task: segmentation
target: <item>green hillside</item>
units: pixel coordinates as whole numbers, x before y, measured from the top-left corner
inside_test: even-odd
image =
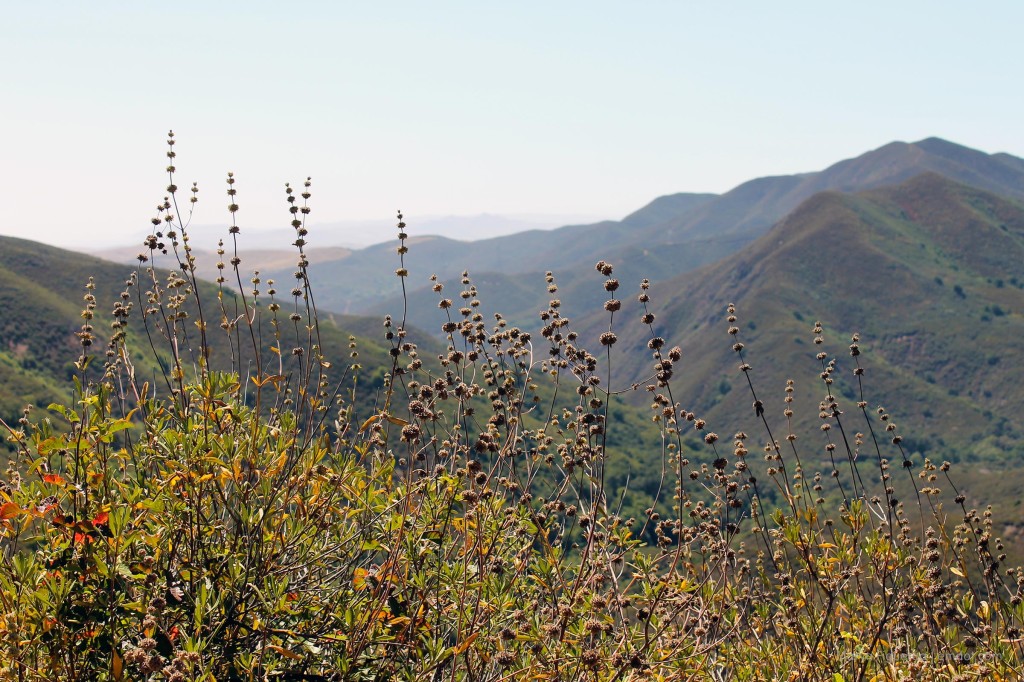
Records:
[[[0,377],[0,416],[9,421],[17,418],[25,404],[41,407],[68,397],[75,363],[82,350],[76,334],[81,328],[86,283],[93,277],[95,289],[91,292],[96,298],[95,341],[91,349],[101,360],[109,333],[110,311],[125,287],[133,268],[25,240],[0,236]],[[324,314],[321,328],[323,353],[334,361],[339,379],[350,362],[349,334],[355,335],[360,361],[367,371],[363,382],[365,404],[372,401],[374,382],[379,382],[379,367],[390,366],[379,320]],[[252,340],[230,337],[219,328],[222,313],[216,285],[202,283],[199,292],[210,332],[211,366],[216,369],[240,369],[244,376],[253,357]],[[140,273],[141,285],[130,290],[130,300],[134,306],[128,330],[135,353],[137,371],[153,385],[163,375],[153,358],[142,319],[140,297],[153,287],[144,268]],[[265,350],[274,344],[268,311],[262,308],[259,345]],[[244,307],[235,293],[226,291],[223,309],[235,317]],[[285,290],[284,300],[279,299],[285,319],[290,313],[294,302]],[[163,347],[155,317],[151,317],[151,329],[157,348]],[[199,319],[190,296],[186,306],[192,321]],[[156,281],[166,283],[170,271],[159,270]],[[198,330],[193,323],[184,328],[198,339]],[[285,368],[294,361],[286,352],[282,361]],[[278,288],[292,288],[290,281]],[[174,261],[165,257],[167,266]],[[294,344],[287,338],[289,350]],[[266,284],[263,293],[266,304]]]
[[[778,438],[789,431],[783,416],[786,379],[795,380],[794,421],[800,434],[818,424],[818,404],[826,395],[815,356],[822,350],[837,361],[833,389],[855,430],[866,430],[856,406],[860,396],[848,347],[852,334],[860,333],[866,400],[873,411],[879,404],[890,410],[909,451],[933,458],[984,462],[994,470],[1018,464],[1024,454],[1024,433],[1019,420],[1024,392],[1017,375],[1024,342],[1024,209],[1020,204],[927,173],[898,186],[852,195],[830,192],[815,195],[755,243],[726,260],[653,286],[651,292],[655,333],[683,349],[672,378],[676,399],[721,432],[756,431],[751,396],[727,331],[726,306],[735,302],[745,360],[753,367],[750,376]],[[642,381],[652,373],[647,328],[638,323],[639,309],[634,302],[620,318],[614,364],[621,384]],[[607,327],[607,315],[595,315],[586,322],[591,339]],[[817,319],[824,323],[823,345],[815,345],[812,328]],[[828,459],[822,443],[809,443],[824,466]]]
[[[1024,398],[1018,375],[1024,330],[1024,206],[930,173],[901,184],[854,195],[826,191],[810,198],[763,237],[730,258],[651,286],[649,309],[656,317],[652,330],[641,324],[636,284],[620,277],[622,310],[615,313],[611,387],[636,406],[650,406],[656,368],[648,344],[653,334],[665,340],[662,352],[679,345],[682,357],[672,365],[671,398],[717,434],[744,433],[763,446],[769,439],[740,366],[744,361],[774,439],[786,446],[786,435],[794,433],[805,476],[822,475],[824,495],[836,504],[854,485],[843,442],[864,462],[857,469],[868,489],[880,489],[873,438],[878,438],[881,456],[895,463],[906,458],[915,473],[925,460],[957,462],[957,486],[969,505],[996,504],[998,522],[995,532],[1006,540],[1007,552],[1015,563],[1024,555],[1024,432],[1019,417]],[[842,412],[843,431],[821,432],[820,403],[827,398],[820,352],[835,360],[831,389]],[[608,327],[608,312],[596,312],[578,321],[582,343],[593,346]],[[914,501],[913,476],[894,475],[896,497]],[[854,333],[860,334],[858,359],[865,370],[862,396],[849,346]],[[747,459],[756,478],[768,480],[767,464],[760,457]],[[696,452],[704,432],[686,428],[684,446]],[[583,285],[602,292],[602,277],[592,270]],[[761,490],[772,505],[783,503],[776,490]],[[815,344],[816,320],[823,321],[822,345]],[[726,320],[728,303],[736,304],[736,322]],[[731,348],[736,340],[744,344],[742,361]],[[829,456],[829,436],[839,450]],[[794,381],[792,395],[786,392],[787,379]],[[727,333],[735,323],[738,339]],[[890,441],[899,435],[902,450]]]

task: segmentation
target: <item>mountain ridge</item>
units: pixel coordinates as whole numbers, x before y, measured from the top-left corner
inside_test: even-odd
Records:
[[[416,238],[405,258],[407,297],[433,302],[430,275],[447,282],[457,281],[465,269],[480,278],[502,283],[494,306],[519,323],[547,303],[542,288],[530,299],[522,299],[523,287],[512,279],[543,283],[544,272],[552,270],[562,283],[567,314],[579,315],[601,304],[601,295],[575,283],[584,281],[594,261],[610,257],[631,265],[630,277],[658,281],[729,256],[764,233],[808,197],[823,190],[859,191],[902,181],[924,172],[938,172],[950,179],[1024,201],[1024,160],[1004,153],[987,154],[934,136],[912,143],[895,141],[850,159],[841,160],[820,171],[754,178],[721,195],[681,193],[658,197],[621,220],[537,230],[467,242],[418,234],[415,219],[405,230]],[[314,228],[306,239],[311,250],[310,279],[325,308],[348,314],[393,314],[403,307],[401,284],[391,273],[399,266],[394,243],[381,243],[337,256],[316,249],[317,235]],[[243,270],[260,269],[262,277],[290,281],[294,267],[261,267],[266,264],[244,254]]]
[[[644,276],[654,282],[726,258],[762,235],[813,194],[824,190],[859,191],[899,183],[921,173],[936,172],[955,181],[1019,200],[1024,200],[1024,160],[1006,154],[992,155],[934,137],[914,143],[894,142],[851,159],[841,160],[822,171],[752,179],[721,195],[708,198],[667,219],[649,223],[629,232],[629,240],[621,239],[622,224],[600,224],[585,235],[587,248],[563,259],[563,266],[545,265],[542,257],[535,258],[536,268],[519,271],[510,266],[489,270],[476,260],[468,260],[478,278],[508,280],[519,273],[533,281],[541,280],[545,270],[551,270],[567,286],[560,288],[567,315],[581,315],[600,306],[603,296],[584,284],[594,261],[601,259],[617,259],[635,282]],[[521,323],[521,315],[544,308],[547,299],[542,294],[527,302],[505,298],[494,305]],[[399,301],[393,298],[377,308],[385,312],[394,310]],[[417,291],[413,285],[411,296],[420,300],[429,298],[429,289]],[[415,283],[417,268],[411,267],[410,282]],[[618,230],[620,236],[607,240],[603,237]],[[407,259],[414,263],[417,255],[413,249]],[[504,286],[501,291],[514,292],[518,287]],[[373,308],[361,307],[360,312],[371,312]],[[445,272],[436,272],[444,280]]]
[[[728,391],[722,392],[717,381],[723,369],[738,364],[726,331],[725,308],[731,302],[738,307],[740,335],[759,390],[778,396],[786,378],[780,369],[812,365],[818,348],[811,343],[810,327],[817,318],[825,322],[827,349],[838,358],[836,390],[844,393],[846,409],[854,410],[855,385],[845,347],[853,333],[861,332],[870,393],[900,413],[922,448],[940,450],[947,457],[957,447],[976,452],[999,447],[1024,455],[1024,433],[1011,426],[1024,400],[1024,392],[1003,364],[1024,351],[1024,205],[927,172],[900,184],[853,194],[831,191],[814,194],[764,235],[731,258],[653,285],[650,292],[657,333],[684,351],[674,388],[686,405],[726,432],[739,427],[725,417],[749,411],[750,397],[735,370]],[[651,373],[646,333],[632,321],[626,311],[613,364],[633,382]],[[596,313],[580,323],[591,343],[607,326],[607,314]],[[805,393],[799,410],[805,426],[814,422],[816,398]]]

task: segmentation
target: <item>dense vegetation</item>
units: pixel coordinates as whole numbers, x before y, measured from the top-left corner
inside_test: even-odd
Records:
[[[385,349],[371,365],[319,314],[305,266],[309,185],[286,191],[300,258],[293,291],[282,298],[257,276],[241,275],[232,220],[223,270],[246,294],[199,282],[176,187],[172,136],[168,192],[148,240],[148,259],[165,249],[178,265],[167,273],[140,264],[102,326],[95,280],[88,284],[67,376],[69,400],[2,421],[13,456],[1,484],[0,674],[11,680],[546,680],[1019,679],[1024,661],[1024,573],[1008,565],[991,508],[974,509],[956,483],[955,466],[913,453],[893,414],[871,399],[873,368],[891,372],[898,358],[879,365],[853,340],[834,339],[811,316],[801,321],[809,350],[791,373],[817,381],[763,385],[757,353],[735,305],[720,307],[715,348],[677,348],[657,334],[658,290],[647,283],[627,297],[612,265],[599,260],[591,282],[607,301],[593,348],[561,310],[557,281],[547,275],[549,300],[536,333],[484,313],[473,279],[463,274],[457,296],[436,281],[432,289],[446,342],[436,349],[407,326],[407,311],[384,320]],[[721,346],[737,368],[712,389],[744,399],[729,405],[729,431],[683,405],[687,358]],[[635,381],[630,359],[613,352],[643,332],[649,377]],[[400,214],[396,279],[404,290],[409,242]],[[645,395],[651,426],[642,428],[625,396]],[[814,390],[819,406],[809,419],[794,396]],[[361,380],[356,360],[380,371],[376,382]],[[231,216],[238,209],[234,178],[227,178]]]

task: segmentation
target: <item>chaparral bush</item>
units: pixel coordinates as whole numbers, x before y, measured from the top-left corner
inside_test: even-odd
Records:
[[[423,354],[403,320],[387,318],[382,329],[392,353],[383,384],[361,404],[354,358],[327,358],[304,253],[310,184],[286,193],[299,260],[294,291],[284,297],[256,275],[244,286],[238,258],[235,178],[228,175],[230,224],[216,308],[201,298],[185,219],[178,210],[173,134],[168,149],[170,181],[144,255],[101,332],[96,294],[88,288],[71,401],[4,427],[17,456],[1,482],[0,675],[9,680],[797,680],[1022,679],[1022,572],[1005,566],[990,510],[969,509],[945,463],[911,461],[888,412],[869,408],[865,385],[848,405],[830,391],[836,360],[820,352],[821,423],[832,468],[813,472],[791,426],[790,384],[784,423],[770,422],[730,306],[723,327],[754,405],[748,433],[718,434],[673,395],[672,376],[681,351],[651,333],[657,371],[649,381],[661,476],[641,514],[622,513],[628,484],[609,484],[608,468],[620,455],[609,416],[618,391],[608,380],[620,294],[611,263],[596,264],[608,294],[608,329],[589,351],[553,299],[535,335],[496,318],[485,322],[468,275],[458,304],[436,282],[447,348]],[[650,326],[656,307],[645,282],[640,289],[641,323]],[[210,351],[216,333],[229,338],[230,358],[222,367]],[[398,277],[406,278],[407,234],[399,214]],[[162,370],[151,384],[136,367],[142,351]],[[177,267],[162,273],[149,259],[168,251]],[[858,385],[864,379],[858,341],[849,346]],[[685,432],[699,434],[703,449],[688,447]],[[820,324],[813,340],[824,349]]]

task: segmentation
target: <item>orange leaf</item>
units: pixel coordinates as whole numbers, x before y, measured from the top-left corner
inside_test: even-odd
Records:
[[[18,505],[12,502],[8,502],[0,506],[0,519],[5,520],[15,517],[22,511]]]
[[[109,519],[109,512],[101,512],[96,515],[92,521],[93,525],[103,525],[108,523]]]
[[[43,477],[44,482],[50,483],[55,485],[62,486],[66,485],[65,479],[59,475],[50,473],[51,474],[45,474]]]
[[[453,654],[457,656],[465,652],[478,636],[480,632],[474,632],[473,634],[469,635],[466,639],[453,649]]]

